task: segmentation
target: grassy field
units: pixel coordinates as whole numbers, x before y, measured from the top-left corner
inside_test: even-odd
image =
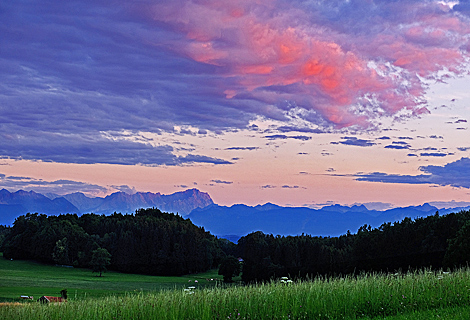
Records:
[[[267,284],[223,287],[205,279],[215,276],[215,272],[185,277],[154,277],[107,272],[103,278],[96,277],[88,270],[54,267],[23,261],[7,261],[0,258],[0,296],[8,302],[0,306],[0,319],[202,319],[365,319],[369,320],[384,319],[390,320],[419,319],[470,319],[470,268],[451,273],[427,271],[403,274],[366,274],[361,276],[329,279],[318,278],[309,281],[293,282],[277,281]],[[69,299],[67,303],[43,305],[35,302],[16,304],[20,294],[55,295],[63,288],[69,289]]]
[[[69,299],[76,300],[109,296],[119,296],[128,294],[132,292],[153,292],[161,290],[181,289],[193,284],[199,288],[216,286],[216,279],[221,280],[221,276],[217,275],[217,269],[207,273],[178,277],[161,277],[120,273],[110,271],[103,273],[103,277],[99,277],[89,269],[71,268],[47,265],[31,261],[9,260],[4,259],[0,252],[0,302],[18,301],[18,297],[22,295],[34,296],[36,299],[43,295],[60,296],[59,291],[65,288],[68,290]]]

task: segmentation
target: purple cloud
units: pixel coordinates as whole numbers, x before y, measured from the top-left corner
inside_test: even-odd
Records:
[[[210,181],[217,184],[233,184],[233,182],[231,181],[225,181],[217,179],[212,180]]]
[[[460,188],[470,188],[470,158],[461,158],[461,159],[447,164],[443,166],[437,166],[431,165],[419,167],[419,170],[423,172],[424,174],[412,176],[413,175],[396,175],[377,172],[366,174],[356,174],[355,176],[357,181],[366,181],[388,183],[419,184],[426,184],[446,186],[447,185]]]
[[[264,137],[270,140],[275,140],[279,139],[283,140],[288,139],[292,139],[306,141],[310,140],[313,138],[306,136],[299,136],[301,135],[295,136],[291,136],[283,135],[277,134],[279,135],[269,135]]]
[[[372,140],[359,139],[356,137],[342,137],[340,138],[344,140],[343,141],[335,142],[331,142],[331,144],[341,144],[355,146],[365,147],[369,147],[377,144],[372,141]]]
[[[199,155],[189,154],[183,157],[180,157],[173,154],[173,147],[169,146],[153,146],[146,143],[134,142],[123,140],[112,140],[101,137],[74,135],[66,136],[47,133],[36,137],[28,137],[17,135],[0,135],[3,138],[0,147],[0,155],[7,155],[9,159],[37,160],[39,159],[46,162],[89,164],[103,163],[125,165],[145,165],[149,166],[158,165],[178,165],[186,163],[201,163],[224,164],[231,164],[232,162],[226,160]]]
[[[259,149],[259,147],[230,147],[225,149],[226,150],[246,150],[250,151]]]
[[[420,153],[420,156],[425,157],[444,157],[448,155],[449,154],[436,152],[432,152],[430,153]]]
[[[276,186],[272,185],[268,185],[270,184],[261,186],[262,189],[269,189],[278,188]]]
[[[401,141],[395,142],[395,141],[390,145],[385,146],[385,148],[392,149],[410,149],[411,147],[412,146],[403,141]]]
[[[8,176],[4,174],[0,174],[0,188],[4,188],[13,192],[21,189],[27,191],[33,191],[45,194],[49,193],[63,195],[76,192],[81,192],[93,195],[108,192],[108,188],[94,184],[90,184],[78,181],[68,180],[45,181],[45,180],[28,177]],[[111,188],[116,189],[112,186]]]
[[[142,142],[109,142],[101,137],[102,132],[173,132],[174,126],[184,127],[179,133],[205,135],[209,132],[222,133],[229,130],[247,128],[251,120],[261,118],[285,121],[286,125],[278,128],[280,133],[295,132],[315,134],[346,127],[367,127],[379,117],[398,117],[404,111],[413,116],[427,113],[425,97],[426,85],[421,79],[435,79],[443,69],[458,75],[469,54],[470,17],[466,17],[468,2],[461,1],[453,9],[436,1],[347,1],[268,0],[264,2],[247,0],[197,1],[170,0],[130,2],[122,0],[114,1],[24,1],[4,0],[0,5],[0,133],[1,138],[0,157],[70,163],[110,163],[115,164],[178,165],[190,162],[218,164],[227,164],[231,162],[202,155],[175,156],[171,146],[154,147]],[[308,123],[307,127],[295,127],[289,123],[294,118]],[[306,141],[312,137],[299,135],[288,138]],[[346,144],[361,145],[361,141],[346,140]],[[197,131],[189,131],[186,126],[194,127]]]

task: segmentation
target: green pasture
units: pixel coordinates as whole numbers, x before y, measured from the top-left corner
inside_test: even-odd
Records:
[[[108,271],[99,277],[89,269],[61,267],[48,265],[32,261],[14,260],[5,260],[0,252],[0,302],[11,301],[18,301],[18,297],[22,295],[34,296],[36,299],[43,295],[60,296],[59,291],[66,288],[68,292],[69,300],[110,296],[119,296],[131,293],[150,292],[164,290],[182,289],[188,286],[195,286],[199,288],[212,287],[223,278],[217,274],[217,269],[204,273],[179,277],[165,277],[130,274]]]
[[[330,278],[318,278],[295,282],[286,279],[264,284],[225,286],[219,281],[207,281],[218,277],[217,271],[181,277],[159,277],[108,272],[101,279],[89,270],[51,266],[29,261],[11,261],[0,258],[0,319],[165,319],[193,319],[201,320],[224,319],[309,319],[420,320],[436,319],[459,320],[470,320],[470,269],[463,269],[453,272],[424,270],[412,273],[382,274],[368,274]],[[58,295],[62,288],[68,288],[69,302],[44,304],[33,301],[20,301],[19,295],[34,295],[36,300],[41,295]]]

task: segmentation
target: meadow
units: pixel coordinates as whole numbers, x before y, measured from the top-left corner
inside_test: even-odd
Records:
[[[99,277],[89,269],[81,268],[71,268],[47,265],[33,261],[19,260],[12,261],[4,259],[0,252],[0,302],[7,302],[18,301],[18,297],[22,295],[34,296],[36,299],[43,295],[58,296],[60,291],[66,287],[68,291],[69,300],[79,300],[87,298],[98,298],[112,295],[117,296],[126,295],[132,292],[153,292],[163,290],[183,289],[190,284],[195,284],[199,287],[213,287],[223,278],[217,274],[217,269],[210,272],[178,277],[160,277],[144,275],[122,273],[110,271],[105,272],[102,277]]]
[[[431,271],[420,271],[412,273],[374,274],[329,278],[317,278],[298,282],[284,279],[263,284],[225,286],[206,277],[216,276],[216,272],[180,277],[157,277],[107,272],[101,279],[86,269],[78,269],[49,266],[29,261],[11,261],[0,258],[0,298],[3,302],[0,308],[0,319],[386,319],[391,320],[414,319],[470,319],[470,268],[453,272]],[[34,301],[19,303],[19,295],[57,295],[62,288],[68,288],[69,298],[67,303],[43,305]]]

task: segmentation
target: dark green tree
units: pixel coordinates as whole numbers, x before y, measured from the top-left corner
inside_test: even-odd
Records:
[[[68,242],[66,237],[61,240],[57,241],[52,255],[54,262],[60,265],[65,265],[69,264],[69,255]]]
[[[458,232],[457,231],[456,237],[448,240],[448,247],[444,259],[444,265],[451,268],[456,267],[466,266],[470,261],[470,220],[465,225],[464,224]]]
[[[239,275],[241,270],[241,265],[239,261],[236,257],[232,256],[225,256],[227,257],[223,258],[219,267],[218,274],[223,276],[225,282],[230,283],[228,282],[233,282],[232,278]]]
[[[103,276],[102,275],[102,272],[106,271],[106,266],[110,264],[111,256],[111,254],[104,248],[98,248],[92,252],[92,257],[90,262],[93,272],[99,272],[99,277]]]

